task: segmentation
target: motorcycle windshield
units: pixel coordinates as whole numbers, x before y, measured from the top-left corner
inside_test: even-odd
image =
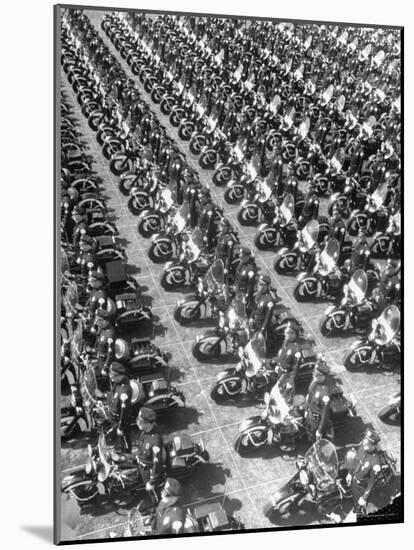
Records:
[[[322,104],[325,105],[332,99],[334,89],[333,85],[331,85],[323,92],[322,97]]]
[[[84,373],[82,380],[81,389],[82,399],[85,406],[89,400],[90,404],[95,402],[97,397],[97,393],[98,387],[96,378],[95,373],[93,368],[87,368]]]
[[[248,165],[247,167],[247,171],[249,175],[253,180],[259,175],[260,169],[260,156],[257,152],[253,157],[251,161]]]
[[[221,287],[224,283],[224,262],[220,259],[216,259],[210,267],[205,276],[205,280],[207,287],[210,292],[214,292],[217,288],[217,287]]]
[[[375,342],[379,345],[383,346],[387,344],[394,338],[398,331],[400,326],[400,312],[397,306],[391,305],[384,310],[381,315],[377,320],[377,325],[375,331]]]
[[[335,153],[331,159],[331,164],[332,168],[338,172],[342,169],[342,166],[345,159],[345,152],[344,148],[338,148]]]
[[[338,475],[339,464],[335,446],[327,440],[321,439],[313,444],[313,445],[307,452],[304,459],[307,470],[312,474],[312,480],[318,491],[326,491],[334,486]]]
[[[75,361],[79,356],[82,351],[83,347],[83,331],[82,326],[83,325],[79,324],[78,325],[74,332],[72,336],[71,343],[71,355],[72,361]]]
[[[70,268],[69,261],[67,255],[65,251],[61,249],[61,273],[63,274],[66,272],[70,272]]]
[[[287,225],[291,220],[293,216],[294,212],[294,198],[292,194],[287,194],[283,201],[282,205],[281,205],[279,210],[280,216],[280,224],[283,226]]]
[[[186,226],[187,220],[189,213],[189,205],[187,201],[185,201],[179,210],[173,217],[173,222],[176,229],[177,233],[181,233],[184,229]]]
[[[260,348],[264,347],[263,344],[251,340],[244,348],[245,360],[247,364],[246,373],[246,377],[251,377],[255,376],[262,366],[262,362],[260,358],[262,350]]]
[[[242,142],[239,139],[233,149],[234,154],[239,161],[242,161],[244,157],[243,146]]]
[[[277,93],[272,100],[269,105],[269,110],[274,114],[276,114],[277,113],[281,103],[281,99],[279,95]]]
[[[304,243],[305,249],[308,250],[312,248],[316,242],[318,237],[319,231],[319,224],[317,220],[311,219],[302,230],[302,235]]]
[[[272,189],[269,185],[267,181],[265,181],[261,180],[258,185],[259,201],[264,203],[265,202],[269,200],[272,194]]]
[[[367,276],[364,270],[358,268],[354,273],[348,285],[349,291],[351,291],[357,303],[360,304],[364,298],[367,290],[368,285]]]
[[[275,384],[270,393],[270,398],[268,406],[268,413],[269,419],[272,423],[276,425],[282,423],[285,419],[289,413],[290,408],[287,402],[280,389],[279,381],[277,384]]]
[[[293,125],[296,114],[296,111],[294,107],[292,107],[286,115],[285,114],[284,120],[286,127],[289,128]]]
[[[65,300],[66,304],[70,307],[70,309],[74,310],[79,301],[78,291],[76,283],[72,280],[67,287],[65,295]]]
[[[340,250],[340,246],[338,240],[333,238],[326,243],[325,247],[320,256],[320,261],[319,272],[324,276],[328,275],[332,270],[334,268],[339,257]]]
[[[229,329],[235,329],[239,325],[243,326],[247,326],[247,317],[244,298],[241,293],[235,296],[232,301],[228,310],[227,315],[229,323]]]
[[[310,125],[310,121],[309,117],[305,117],[300,124],[298,132],[300,137],[303,139],[306,137],[309,131]]]
[[[337,98],[336,103],[336,107],[338,111],[338,112],[342,112],[344,108],[346,100],[345,101],[345,96],[342,94]]]
[[[202,231],[197,227],[192,233],[187,244],[187,249],[189,253],[189,261],[192,262],[196,261],[200,255],[203,244],[203,236]]]
[[[397,236],[401,234],[401,215],[400,211],[399,211],[395,213],[393,217],[394,227],[394,235]]]
[[[372,194],[371,196],[371,200],[373,204],[374,209],[376,210],[380,208],[384,202],[388,191],[387,182],[383,182]]]
[[[171,191],[168,189],[164,189],[161,193],[161,204],[160,209],[162,212],[166,212],[173,206],[174,202]]]
[[[382,50],[380,50],[373,59],[373,63],[378,67],[380,67],[382,64],[385,58],[385,52]]]

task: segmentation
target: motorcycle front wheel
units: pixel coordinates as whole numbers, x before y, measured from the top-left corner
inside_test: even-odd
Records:
[[[221,352],[220,348],[217,344],[219,337],[214,338],[210,338],[206,340],[203,339],[197,342],[193,345],[192,350],[193,355],[197,360],[202,361],[212,361],[217,359],[221,356]]]
[[[246,456],[256,451],[260,448],[267,444],[267,435],[266,431],[262,430],[256,431],[251,431],[247,433],[243,433],[239,435],[235,442],[234,447],[235,451],[241,456]]]
[[[344,329],[345,325],[345,316],[341,313],[334,313],[326,316],[322,318],[319,325],[320,331],[324,337],[330,337],[335,335],[339,333]]]
[[[171,259],[173,251],[170,243],[164,242],[160,243],[153,243],[150,248],[148,254],[149,258],[155,263],[162,263],[166,262]]]
[[[308,300],[316,297],[317,291],[317,283],[316,279],[311,279],[309,278],[304,281],[300,281],[294,290],[294,296],[297,302],[304,302]]]
[[[138,215],[149,206],[149,202],[148,197],[147,195],[142,193],[143,194],[137,195],[132,195],[127,204],[129,209],[134,215]]]
[[[258,220],[258,209],[251,206],[249,207],[242,207],[237,214],[237,218],[240,224],[244,226],[252,226],[257,224]]]
[[[212,177],[213,182],[217,187],[221,187],[226,185],[230,180],[232,176],[232,169],[228,166],[223,166],[221,167],[215,171]]]
[[[373,350],[371,346],[365,346],[361,346],[354,349],[344,357],[344,365],[347,370],[351,372],[355,372],[361,370],[364,366],[369,364],[373,353]]]
[[[235,187],[230,187],[225,191],[224,196],[225,201],[229,204],[236,204],[242,201],[242,200],[244,196],[244,189],[239,186]]]
[[[181,325],[187,325],[195,321],[199,320],[200,316],[200,308],[195,306],[191,304],[183,304],[176,307],[174,311],[174,319]]]
[[[237,396],[241,393],[242,389],[242,380],[238,379],[232,378],[232,380],[226,380],[218,382],[214,385],[210,393],[211,398],[217,403],[221,403],[233,398]]]
[[[281,275],[286,275],[292,272],[296,268],[298,259],[296,253],[290,252],[278,257],[274,263],[274,268],[277,273]]]

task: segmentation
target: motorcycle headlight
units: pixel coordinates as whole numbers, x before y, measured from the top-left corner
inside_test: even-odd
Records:
[[[299,473],[299,479],[302,485],[307,486],[309,481],[309,477],[306,471],[306,470],[301,469]]]

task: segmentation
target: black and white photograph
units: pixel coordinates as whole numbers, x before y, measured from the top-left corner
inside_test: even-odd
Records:
[[[402,458],[403,222],[403,27],[374,24],[332,22],[179,12],[155,11],[149,3],[134,9],[55,5],[55,195],[56,225],[55,508],[55,543],[108,541],[326,527],[403,522]]]

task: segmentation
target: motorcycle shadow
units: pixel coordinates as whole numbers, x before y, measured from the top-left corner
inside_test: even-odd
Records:
[[[308,525],[312,525],[320,524],[320,514],[316,511],[314,506],[310,503],[303,503],[301,510],[288,516],[281,517],[276,513],[268,518],[269,522],[273,525],[279,527],[288,527]]]
[[[355,416],[346,418],[341,425],[335,427],[335,436],[333,442],[338,449],[338,457],[341,449],[351,445],[358,446],[368,429],[376,429],[370,422],[366,423],[363,420],[360,416]]]
[[[185,484],[183,502],[187,504],[222,497],[225,484],[231,476],[231,469],[223,467],[222,463],[207,463],[201,468],[192,472],[191,477],[186,479]],[[219,489],[218,485],[223,487]]]
[[[196,426],[200,424],[200,419],[204,415],[195,408],[187,405],[186,407],[173,409],[173,415],[168,408],[164,416],[160,411],[158,424],[160,427],[163,433],[168,434],[166,438],[170,437],[177,432],[187,429],[191,426]]]

